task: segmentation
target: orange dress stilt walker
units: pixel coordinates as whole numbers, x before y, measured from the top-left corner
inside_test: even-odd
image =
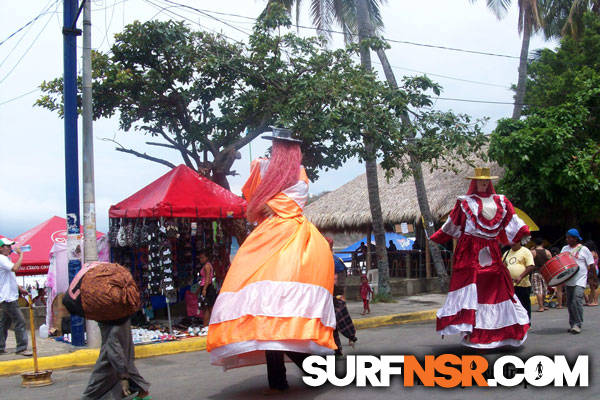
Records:
[[[265,350],[273,350],[315,354],[332,354],[336,347],[333,337],[335,318],[332,297],[334,278],[333,260],[328,243],[315,227],[301,214],[308,196],[308,179],[304,170],[300,168],[297,183],[283,190],[266,202],[274,214],[263,220],[246,239],[237,253],[228,272],[214,307],[208,334],[207,349],[210,353],[212,364],[222,366],[227,369],[265,363]],[[242,190],[247,200],[251,201],[269,166],[269,159],[259,159],[252,163],[251,174]]]

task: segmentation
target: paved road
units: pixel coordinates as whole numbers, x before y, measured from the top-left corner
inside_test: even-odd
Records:
[[[379,316],[402,313],[407,313],[435,309],[439,308],[443,305],[446,295],[437,293],[426,293],[422,294],[397,298],[394,303],[380,303],[371,305],[371,313],[364,316],[360,315],[363,309],[363,305],[362,301],[350,301],[347,303],[350,314],[355,320]],[[37,347],[39,356],[48,356],[72,352],[81,349],[62,342],[58,342],[52,339],[42,339],[37,336]],[[16,359],[22,359],[22,356],[13,354],[16,346],[14,332],[10,331],[7,339],[6,346],[7,354],[0,355],[0,361]],[[31,349],[31,338],[29,337],[29,345]],[[167,321],[162,321],[165,326],[167,326]]]
[[[534,313],[533,326],[526,345],[515,354],[521,357],[542,354],[548,355],[563,354],[572,357],[582,354],[590,354],[590,387],[586,388],[500,388],[486,388],[448,389],[419,387],[403,388],[401,379],[393,379],[391,388],[339,388],[328,386],[317,389],[307,388],[300,379],[300,371],[293,365],[288,366],[288,378],[291,388],[282,399],[367,399],[371,400],[407,398],[416,399],[479,399],[485,396],[486,400],[497,399],[543,398],[548,399],[582,399],[600,398],[600,383],[597,379],[596,371],[600,365],[600,307],[585,309],[586,324],[581,335],[566,334],[567,322],[567,310],[553,310],[542,313]],[[141,372],[152,384],[152,393],[155,400],[214,399],[252,399],[263,398],[262,392],[266,385],[266,372],[264,366],[249,367],[225,372],[208,364],[208,353],[198,352],[140,360],[136,363]],[[418,355],[447,353],[464,354],[466,350],[460,346],[458,337],[447,337],[442,340],[434,331],[434,323],[423,323],[359,331],[359,344],[355,352],[362,354],[414,354]],[[24,400],[28,399],[63,400],[76,399],[82,391],[89,376],[89,368],[84,369],[55,371],[53,375],[56,383],[46,388],[26,389],[20,387],[20,376],[0,378],[0,397],[4,400]],[[491,361],[504,353],[487,353],[486,357]]]

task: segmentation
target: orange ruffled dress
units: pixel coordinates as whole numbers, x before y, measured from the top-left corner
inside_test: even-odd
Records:
[[[328,243],[315,227],[301,213],[308,197],[308,179],[303,168],[299,180],[295,185],[284,190],[267,202],[275,215],[261,222],[248,237],[238,251],[231,265],[213,309],[208,333],[207,346],[212,364],[222,366],[226,369],[266,363],[264,350],[277,350],[316,354],[332,354],[336,347],[333,336],[336,323],[333,305],[334,263]],[[268,167],[268,159],[259,159],[252,162],[251,175],[241,190],[248,201],[253,195]]]

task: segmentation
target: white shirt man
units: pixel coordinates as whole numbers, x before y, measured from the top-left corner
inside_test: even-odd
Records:
[[[595,268],[593,256],[588,248],[579,243],[582,239],[579,233],[576,229],[569,229],[566,234],[566,239],[567,245],[562,248],[561,252],[570,252],[575,259],[579,268],[577,273],[565,283],[567,298],[567,304],[569,316],[570,333],[577,334],[581,332],[583,320],[583,309],[584,291],[586,286],[588,270],[590,268]]]
[[[561,250],[561,252],[570,252],[572,256],[576,259],[579,268],[578,272],[565,282],[565,286],[579,286],[585,288],[587,284],[588,266],[590,265],[594,265],[594,260],[591,251],[585,246],[581,244],[576,244],[574,248],[569,245],[565,245]]]
[[[11,247],[15,242],[3,237],[0,241],[0,309],[1,313],[0,318],[0,354],[5,353],[6,338],[9,327],[14,320],[15,326],[15,334],[17,346],[16,353],[26,356],[32,356],[31,352],[27,351],[28,339],[25,322],[24,318],[20,310],[17,302],[19,294],[19,289],[16,279],[16,273],[19,269],[23,259],[23,255],[20,249],[14,250],[19,256],[17,262],[13,263],[8,257],[12,251]]]
[[[7,255],[0,254],[0,302],[12,302],[18,300],[19,293],[18,286],[14,269],[15,264],[11,261]]]

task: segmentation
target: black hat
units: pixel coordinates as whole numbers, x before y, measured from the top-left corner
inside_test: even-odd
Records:
[[[274,126],[270,126],[272,132],[272,136],[262,136],[262,138],[270,140],[278,140],[296,143],[302,143],[302,140],[292,138],[292,130],[285,128],[279,128]]]

